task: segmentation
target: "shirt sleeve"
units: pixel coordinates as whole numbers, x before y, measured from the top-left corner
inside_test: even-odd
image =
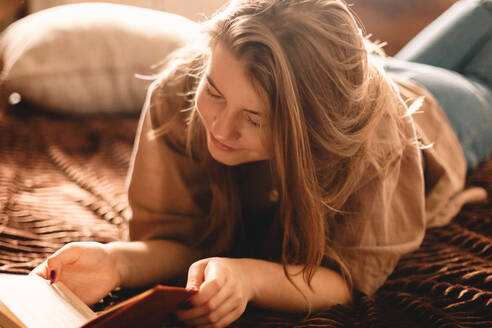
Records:
[[[362,185],[350,198],[351,207],[355,209],[336,221],[331,233],[331,239],[339,255],[351,274],[354,288],[368,295],[374,293],[386,280],[393,271],[400,257],[405,254],[415,250],[421,245],[425,232],[425,196],[424,179],[421,164],[420,154],[416,144],[405,146],[402,156],[395,160],[386,176],[375,176]]]
[[[140,118],[129,172],[128,191],[129,203],[132,213],[129,225],[130,240],[167,239],[174,240],[189,245],[196,243],[200,236],[208,210],[207,205],[210,195],[206,173],[200,163],[185,155],[184,147],[185,133],[184,125],[174,133],[153,139],[149,137],[149,132],[158,127],[172,114],[181,109],[175,100],[178,93],[173,90],[160,90],[163,87],[152,85]]]

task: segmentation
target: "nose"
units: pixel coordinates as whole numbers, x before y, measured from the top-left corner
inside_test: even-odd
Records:
[[[233,112],[227,108],[225,108],[218,112],[217,112],[213,119],[211,130],[212,133],[218,140],[223,142],[238,139],[240,134],[236,126],[235,118]]]

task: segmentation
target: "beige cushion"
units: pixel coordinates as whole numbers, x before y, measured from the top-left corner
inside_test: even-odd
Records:
[[[12,24],[0,37],[0,61],[5,65],[0,75],[4,97],[16,91],[26,100],[44,108],[63,113],[128,112],[139,112],[143,103],[149,82],[135,77],[135,74],[148,74],[155,71],[151,70],[151,66],[162,60],[173,50],[184,45],[198,37],[198,25],[190,20],[174,14],[123,5],[98,3],[83,3],[50,8],[28,16]]]
[[[100,2],[121,4],[125,5],[129,5],[175,13],[196,21],[201,21],[205,18],[210,16],[218,9],[226,4],[230,0],[33,0],[29,1],[26,1],[28,13],[32,13],[55,6],[85,2]],[[10,0],[12,1],[16,1],[20,2],[20,0]]]

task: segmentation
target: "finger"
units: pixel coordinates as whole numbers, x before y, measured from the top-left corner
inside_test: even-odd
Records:
[[[226,271],[217,263],[213,261],[209,261],[203,271],[204,276],[204,280],[201,284],[199,288],[199,292],[190,299],[195,307],[199,307],[203,305],[208,302],[220,292],[226,284],[228,280]]]
[[[190,299],[194,308],[177,312],[176,314],[181,321],[189,322],[192,320],[208,315],[220,307],[224,302],[227,299],[232,295],[233,289],[230,282],[231,280],[227,278],[227,270],[223,270],[221,266],[214,262],[210,261],[204,271],[205,280],[202,284],[198,293]]]
[[[46,265],[45,274],[52,284],[53,283],[57,282],[61,276],[63,267],[64,265],[71,264],[75,262],[80,259],[80,249],[74,244],[68,244],[63,247],[50,256],[46,261]]]
[[[241,316],[245,309],[241,306],[239,306],[234,309],[228,313],[216,322],[211,325],[206,325],[203,327],[215,327],[213,328],[220,327],[226,327],[228,326],[235,321]]]
[[[228,299],[233,290],[225,286],[219,289],[218,293],[212,296],[209,300],[202,304],[191,309],[187,310],[180,310],[176,312],[177,317],[182,321],[187,322],[191,320],[199,318],[211,313],[220,308],[224,302]],[[194,300],[198,303],[199,301]]]
[[[208,262],[207,260],[202,260],[197,262],[196,262],[191,265],[188,271],[188,276],[187,280],[186,289],[189,290],[198,291],[204,279],[204,272]]]
[[[224,318],[227,318],[231,312],[237,312],[236,310],[241,307],[241,301],[231,297],[224,302],[216,309],[200,317],[196,318],[186,321],[186,323],[192,326],[198,326],[207,325],[211,324],[220,326],[219,323],[224,321]]]

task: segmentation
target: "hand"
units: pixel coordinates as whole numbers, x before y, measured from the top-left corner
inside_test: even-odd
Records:
[[[120,284],[121,279],[115,262],[108,249],[104,244],[93,242],[77,242],[67,244],[49,257],[31,272],[53,282],[61,281],[85,303],[91,305],[97,302]]]
[[[176,314],[179,319],[189,325],[203,327],[226,327],[241,316],[245,309],[248,302],[254,295],[254,291],[246,277],[242,259],[218,258],[208,258],[196,262],[191,265],[188,272],[188,279],[186,289],[195,290],[199,292],[193,296],[189,300],[190,309],[177,311]]]

